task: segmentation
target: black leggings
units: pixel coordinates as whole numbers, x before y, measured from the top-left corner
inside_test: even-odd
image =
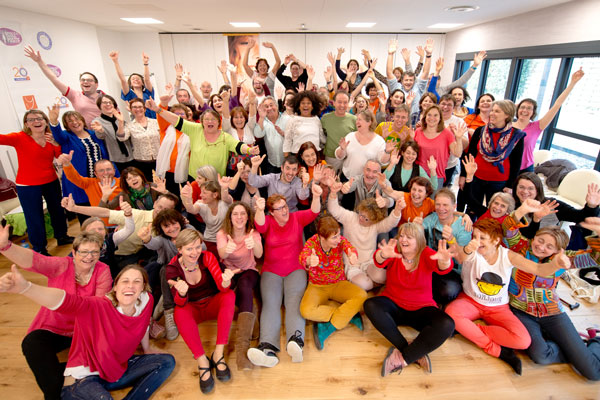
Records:
[[[437,274],[433,274],[432,279],[432,289],[434,301],[439,305],[445,306],[455,299],[462,291],[462,280],[460,274],[454,269],[447,274],[441,275]]]
[[[44,394],[46,400],[54,399],[59,400],[61,397],[61,392],[64,382],[64,377],[65,363],[60,363],[57,356],[59,352],[70,347],[72,339],[70,337],[62,336],[47,330],[40,329],[33,331],[26,335],[22,342],[22,350],[27,362],[35,377],[38,385]]]
[[[376,296],[366,300],[364,304],[365,313],[377,330],[401,352],[406,363],[410,364],[441,346],[452,334],[454,330],[454,322],[446,313],[436,307],[430,306],[412,311],[406,310],[398,306],[389,298],[382,296]],[[397,325],[407,325],[421,332],[419,334],[410,345],[399,330]]]
[[[260,277],[257,271],[249,269],[242,272],[234,276],[232,284],[232,288],[236,291],[236,305],[238,306],[239,312],[253,312],[253,303],[254,293],[258,290]]]

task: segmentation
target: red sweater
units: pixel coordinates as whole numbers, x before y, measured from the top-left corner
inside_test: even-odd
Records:
[[[382,295],[389,298],[398,306],[406,310],[413,311],[430,306],[437,307],[432,294],[432,273],[436,273],[442,275],[447,274],[452,270],[453,264],[445,270],[440,270],[437,264],[437,260],[430,259],[436,252],[427,246],[420,255],[418,267],[414,271],[410,272],[407,271],[401,258],[388,258],[380,265],[374,256],[375,265],[380,268],[387,268],[387,281]]]
[[[56,311],[69,314],[75,315],[75,330],[67,364],[67,368],[82,366],[86,366],[93,372],[98,371],[101,378],[109,382],[114,382],[121,378],[127,368],[129,358],[133,355],[144,336],[147,329],[152,312],[153,302],[152,296],[148,294],[149,300],[141,314],[136,317],[130,317],[120,313],[107,297],[81,297],[66,293],[64,301]]]
[[[19,185],[41,185],[52,182],[57,179],[56,172],[53,163],[54,158],[59,156],[61,152],[60,146],[55,146],[47,142],[44,147],[40,146],[32,137],[24,131],[0,135],[0,145],[12,146],[16,149],[18,160],[18,170],[15,182]]]

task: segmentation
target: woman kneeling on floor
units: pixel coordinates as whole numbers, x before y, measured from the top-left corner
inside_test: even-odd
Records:
[[[316,321],[313,327],[313,335],[317,349],[322,351],[324,342],[332,333],[343,328],[352,323],[362,330],[363,326],[361,317],[359,313],[363,303],[367,297],[366,291],[345,279],[343,253],[347,255],[349,264],[356,265],[358,261],[357,251],[348,240],[340,235],[340,225],[332,216],[326,216],[317,221],[317,234],[307,240],[300,255],[300,264],[305,266],[309,275],[309,282],[300,305],[300,310],[303,317],[310,320]],[[342,303],[338,306],[328,305],[329,300]]]
[[[394,372],[400,372],[409,364],[416,363],[427,372],[431,372],[431,363],[428,354],[442,345],[454,330],[454,324],[451,318],[436,306],[432,293],[432,273],[447,274],[452,270],[453,262],[445,240],[440,240],[437,253],[426,245],[426,240],[422,226],[414,223],[406,223],[400,226],[397,238],[380,244],[374,256],[375,264],[378,268],[387,268],[387,282],[382,295],[367,299],[364,304],[365,313],[378,331],[394,345],[388,351],[381,370],[382,377]],[[398,325],[408,325],[419,331],[419,335],[410,344],[398,329]]]
[[[210,251],[202,251],[202,235],[194,229],[184,229],[178,235],[175,244],[180,254],[172,259],[166,269],[166,275],[176,305],[174,315],[175,322],[183,339],[192,352],[198,363],[200,388],[203,393],[208,393],[214,389],[214,380],[212,374],[212,368],[216,370],[217,379],[223,382],[229,381],[231,377],[230,370],[224,360],[224,348],[228,341],[235,305],[235,293],[229,289],[234,273],[239,271],[226,270],[222,273],[216,258]],[[206,356],[199,333],[197,323],[217,318],[217,334],[215,350],[210,359]]]

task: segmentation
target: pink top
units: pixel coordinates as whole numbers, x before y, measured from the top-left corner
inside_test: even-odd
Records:
[[[299,255],[303,247],[303,228],[317,218],[318,213],[314,213],[310,210],[304,210],[290,213],[289,220],[284,226],[280,226],[271,215],[265,216],[265,225],[259,225],[255,220],[255,225],[256,231],[260,232],[265,239],[265,247],[264,260],[262,272],[270,272],[283,277],[298,269],[304,269],[299,262]]]
[[[251,269],[256,271],[256,261],[254,255],[253,249],[246,249],[245,240],[248,237],[249,233],[240,238],[234,240],[237,246],[234,252],[230,254],[227,258],[222,259],[222,263],[229,269],[238,269],[246,270]],[[228,239],[226,233],[221,229],[217,234],[217,248],[222,248],[227,246]],[[256,230],[252,234],[255,243],[261,241],[261,236]]]
[[[342,236],[341,241],[337,247],[333,248],[327,253],[322,248],[318,233],[307,240],[300,254],[300,264],[307,267],[309,274],[309,282],[316,285],[327,285],[334,284],[340,281],[346,280],[343,258],[344,253],[348,254],[353,253],[358,256],[358,252],[347,239]],[[319,265],[315,267],[308,267],[308,256],[310,258],[313,248],[319,259]]]
[[[437,265],[437,261],[430,258],[437,252],[426,246],[420,256],[418,267],[412,272],[407,271],[402,258],[389,258],[379,265],[374,255],[375,265],[380,268],[387,268],[387,281],[382,295],[391,299],[395,304],[404,309],[411,311],[417,310],[429,306],[437,307],[432,294],[432,273],[436,273],[441,275],[448,274],[452,269],[453,264],[445,270],[440,270]]]
[[[68,86],[66,93],[62,94],[72,103],[74,109],[80,113],[83,116],[89,129],[91,127],[91,123],[93,119],[99,117],[101,113],[96,103],[96,99],[87,96],[81,91],[73,90]],[[104,94],[100,91],[98,91],[98,94]]]
[[[75,317],[76,326],[66,368],[73,368],[83,366],[89,368],[91,372],[98,372],[100,377],[109,382],[114,382],[121,378],[128,365],[128,359],[133,355],[145,334],[152,314],[153,300],[151,295],[146,294],[150,298],[140,315],[132,317],[121,314],[107,297],[81,297],[67,293],[62,304],[56,311]]]
[[[445,171],[450,154],[449,145],[455,141],[455,137],[451,130],[447,128],[443,129],[436,138],[432,139],[427,138],[421,128],[416,128],[414,140],[420,145],[420,150],[417,162],[425,171],[429,171],[427,164],[427,160],[433,155],[437,163],[436,171],[438,178],[445,178]]]
[[[34,252],[32,267],[25,270],[40,273],[48,278],[48,287],[59,288],[64,290],[69,294],[76,295],[80,297],[89,297],[93,296],[102,297],[112,288],[112,282],[109,267],[105,264],[101,262],[97,262],[92,273],[90,280],[87,285],[81,286],[75,282],[75,269],[72,257],[47,257]],[[60,335],[71,337],[73,333],[75,321],[75,316],[52,311],[42,306],[28,329],[28,333],[40,329],[47,330]]]
[[[32,137],[23,131],[6,134],[0,134],[0,145],[12,146],[16,149],[18,160],[18,170],[15,181],[19,185],[42,185],[52,182],[57,179],[57,175],[53,163],[54,158],[59,156],[61,152],[60,146],[55,146],[47,142],[45,143],[44,147],[40,146]]]
[[[540,124],[539,120],[537,120],[528,124],[522,131],[526,133],[523,144],[524,144],[523,157],[521,167],[522,170],[532,165],[534,161],[533,158],[533,152],[536,146],[537,140],[542,132],[542,129],[540,129]]]

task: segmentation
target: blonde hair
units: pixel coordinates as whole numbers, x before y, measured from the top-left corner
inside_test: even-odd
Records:
[[[178,250],[185,246],[198,240],[203,242],[203,235],[198,231],[194,229],[188,228],[182,230],[178,235],[175,241],[175,245]]]
[[[558,250],[562,249],[566,249],[569,242],[569,237],[567,233],[563,231],[560,227],[556,226],[548,226],[541,228],[536,232],[535,237],[545,234],[551,236],[555,240]]]
[[[426,241],[424,231],[422,225],[410,222],[406,222],[400,226],[396,238],[398,240],[401,234],[406,234],[405,235],[416,239],[417,249],[416,255],[414,261],[414,268],[417,268],[421,254],[426,246]],[[402,254],[399,240],[397,244],[397,249],[400,254]]]

